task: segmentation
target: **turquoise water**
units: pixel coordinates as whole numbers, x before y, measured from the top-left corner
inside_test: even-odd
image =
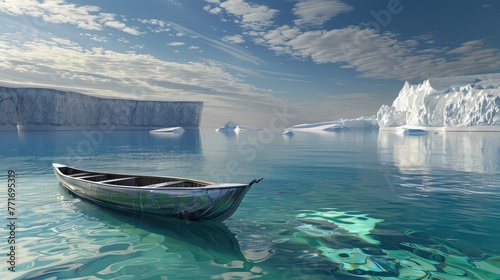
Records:
[[[365,131],[347,131],[322,134],[297,134],[286,139],[279,134],[251,132],[229,135],[217,133],[209,128],[196,132],[158,135],[145,132],[0,132],[0,172],[2,224],[8,225],[7,199],[8,169],[15,171],[16,192],[15,209],[15,272],[10,272],[7,254],[11,252],[8,227],[2,226],[0,279],[427,279],[500,279],[500,133],[432,133],[421,136],[402,136],[391,132]],[[262,182],[253,186],[234,215],[223,223],[189,222],[148,217],[104,209],[67,193],[58,183],[51,168],[52,161],[96,170],[187,177],[219,182],[250,182],[253,178],[264,177]]]

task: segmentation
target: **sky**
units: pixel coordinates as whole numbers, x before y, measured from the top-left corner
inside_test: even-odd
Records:
[[[429,0],[199,0],[101,1],[46,0],[0,0],[0,83],[7,86],[40,87],[74,91],[104,97],[149,100],[191,100],[204,102],[202,126],[217,127],[230,120],[240,124],[262,127],[276,126],[276,118],[285,126],[306,123],[374,115],[383,104],[391,105],[405,81],[415,84],[431,77],[443,77],[500,72],[500,2],[492,0],[437,1]]]

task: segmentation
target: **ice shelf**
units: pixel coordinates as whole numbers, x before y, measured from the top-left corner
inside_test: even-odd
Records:
[[[168,127],[183,127],[187,129],[199,128],[203,102],[179,101],[148,101],[100,98],[73,92],[39,88],[12,88],[0,86],[0,130],[74,130],[87,129],[110,130],[147,130]]]

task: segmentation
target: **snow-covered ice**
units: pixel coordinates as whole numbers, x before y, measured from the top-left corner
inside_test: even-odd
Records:
[[[314,133],[328,133],[341,131],[345,129],[357,129],[378,128],[376,116],[368,117],[363,117],[356,118],[344,118],[333,121],[320,122],[314,123],[301,124],[290,127],[285,129],[283,135],[290,136],[297,132]]]
[[[500,74],[486,74],[480,75],[429,79],[418,85],[412,85],[406,82],[391,106],[383,105],[379,110],[377,114],[378,123],[381,129],[404,126],[414,126],[426,128],[445,128],[449,130],[467,130],[471,129],[480,130],[500,130]]]
[[[99,98],[74,92],[37,88],[12,88],[0,86],[0,129],[7,130],[71,130],[88,129],[111,130],[123,129],[130,130],[146,130],[164,127],[171,127],[198,128],[201,120],[202,102],[167,101],[147,101]]]
[[[184,129],[181,127],[170,127],[166,128],[163,128],[150,131],[150,133],[180,133],[184,132]]]

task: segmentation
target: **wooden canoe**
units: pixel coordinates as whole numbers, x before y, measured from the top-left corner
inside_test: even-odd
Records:
[[[62,186],[78,196],[91,200],[100,205],[122,210],[182,219],[198,221],[208,220],[215,221],[223,221],[232,215],[237,209],[246,193],[254,183],[258,183],[261,179],[256,179],[247,184],[216,184],[209,182],[184,178],[172,177],[123,174],[99,172],[84,170],[60,164],[53,163],[54,172]]]

